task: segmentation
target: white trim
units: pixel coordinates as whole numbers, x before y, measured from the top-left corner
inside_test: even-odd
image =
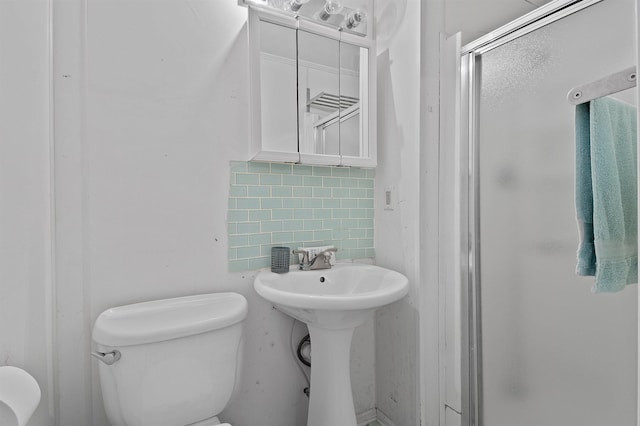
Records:
[[[377,421],[376,414],[376,408],[371,408],[362,412],[357,414],[356,417],[357,425],[360,426],[366,426],[373,421]]]
[[[555,0],[513,21],[462,47],[461,55],[473,52],[480,54],[485,53],[490,50],[533,31],[603,0]]]

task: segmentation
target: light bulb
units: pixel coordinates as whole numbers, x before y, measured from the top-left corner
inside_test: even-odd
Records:
[[[355,28],[363,22],[365,21],[366,17],[366,12],[362,10],[358,9],[352,11],[347,15],[346,22],[346,28],[351,29]]]
[[[342,9],[342,0],[327,0],[323,9],[320,11],[319,18],[324,21],[328,20],[332,15],[339,13]]]
[[[297,12],[302,6],[310,1],[311,0],[291,0],[289,4],[290,6],[290,10],[294,12]]]

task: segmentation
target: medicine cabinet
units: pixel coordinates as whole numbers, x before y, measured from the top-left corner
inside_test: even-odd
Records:
[[[294,16],[249,6],[249,19],[251,122],[250,160],[311,164],[371,167],[376,166],[375,97],[375,49],[370,39]]]

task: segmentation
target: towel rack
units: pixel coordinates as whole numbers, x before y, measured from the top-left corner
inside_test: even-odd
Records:
[[[573,88],[567,95],[567,99],[570,104],[576,105],[588,102],[594,99],[622,91],[636,86],[637,74],[635,65],[628,68],[587,84]]]

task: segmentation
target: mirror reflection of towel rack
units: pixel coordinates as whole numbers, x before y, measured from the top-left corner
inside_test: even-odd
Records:
[[[567,99],[570,104],[576,105],[588,102],[592,100],[628,89],[636,86],[637,74],[636,67],[633,66],[626,69],[610,75],[603,78],[587,84],[573,88],[567,95]]]

